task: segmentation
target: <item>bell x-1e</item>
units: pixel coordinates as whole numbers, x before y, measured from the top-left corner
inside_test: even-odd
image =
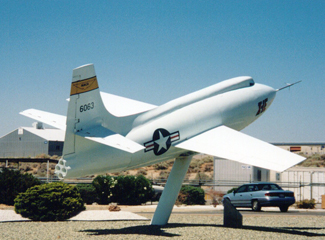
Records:
[[[305,158],[239,132],[258,118],[268,109],[280,89],[274,89],[268,86],[256,83],[251,77],[238,77],[227,80],[168,102],[160,106],[145,103],[110,94],[100,92],[93,64],[89,64],[74,69],[73,73],[67,117],[34,109],[24,110],[21,114],[66,131],[62,158],[56,166],[55,171],[59,178],[72,178],[102,173],[122,171],[141,167],[172,159],[176,159],[152,221],[152,225],[165,225],[168,220],[193,154],[202,153],[280,172],[304,160]],[[290,84],[284,88],[294,85]]]

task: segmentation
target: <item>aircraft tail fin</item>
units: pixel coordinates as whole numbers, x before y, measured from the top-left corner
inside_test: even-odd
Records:
[[[99,128],[100,127],[108,129],[123,136],[131,127],[134,116],[120,117],[116,117],[107,110],[102,100],[100,93],[94,66],[93,64],[87,64],[74,69],[72,79],[69,104],[67,113],[66,136],[63,154],[64,155],[70,154],[75,152],[75,142],[76,134],[80,136],[89,129]]]
[[[94,67],[93,64],[89,64],[77,68],[73,70],[72,82],[71,85],[70,98],[68,106],[66,127],[65,146],[64,144],[63,155],[71,154],[75,152],[75,133],[81,130],[88,125],[90,126],[94,122],[91,113],[103,111],[103,104],[101,99],[99,95],[99,89]],[[98,114],[94,114],[94,116],[98,116]]]
[[[122,151],[132,153],[143,149],[143,146],[125,137],[126,133],[131,129],[133,120],[137,115],[133,115],[121,117],[114,116],[106,109],[101,96],[93,64],[87,64],[73,70],[71,88],[66,121],[66,132],[62,158],[56,166],[56,174],[61,178],[66,177],[68,172],[72,176],[72,171],[76,175],[84,172],[84,168],[91,163],[91,156],[93,153],[89,154],[86,150],[88,145],[100,149],[109,147],[113,148],[115,152]],[[65,166],[67,162],[69,166]]]

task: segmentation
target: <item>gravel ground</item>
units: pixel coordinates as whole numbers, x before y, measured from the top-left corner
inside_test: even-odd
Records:
[[[0,239],[15,239],[19,240],[28,239],[94,239],[98,240],[103,239],[199,239],[217,239],[221,237],[225,239],[305,239],[310,236],[313,239],[325,239],[325,216],[284,216],[280,217],[264,216],[259,217],[253,216],[244,216],[243,221],[244,228],[240,229],[235,229],[223,227],[223,216],[203,215],[173,214],[169,220],[169,224],[163,227],[150,226],[150,221],[77,221],[55,222],[12,222],[0,223]],[[143,216],[151,218],[153,216],[146,214]]]

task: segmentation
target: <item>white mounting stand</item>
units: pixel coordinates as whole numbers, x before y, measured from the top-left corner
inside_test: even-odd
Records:
[[[166,225],[171,214],[174,205],[183,182],[183,180],[190,164],[192,157],[192,155],[188,156],[180,156],[176,158],[173,166],[162,194],[159,201],[158,205],[150,225]]]

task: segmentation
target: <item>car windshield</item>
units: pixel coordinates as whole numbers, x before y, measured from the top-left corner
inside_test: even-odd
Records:
[[[259,185],[258,186],[259,190],[281,190],[283,189],[279,186],[275,184],[261,184]]]

